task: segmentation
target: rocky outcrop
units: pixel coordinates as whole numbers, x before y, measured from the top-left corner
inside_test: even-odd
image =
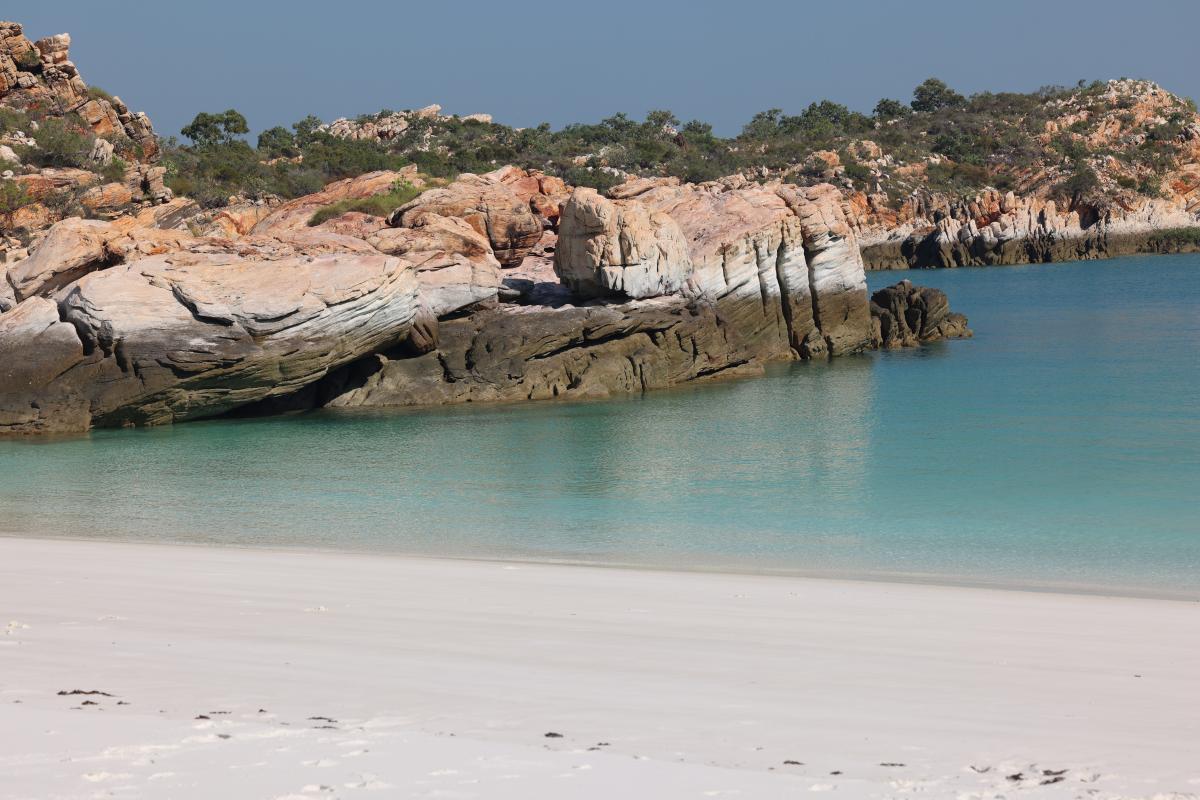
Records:
[[[552,215],[533,215],[535,203],[553,203],[554,189],[537,174],[508,169],[457,180],[425,207],[413,203],[398,210],[385,228],[341,219],[315,227],[293,223],[354,184],[276,210],[243,236],[200,236],[138,224],[156,220],[148,213],[111,222],[68,220],[54,226],[25,259],[6,266],[0,296],[0,430],[11,432],[82,430],[95,425],[157,424],[229,413],[262,413],[322,406],[390,406],[566,397],[598,397],[760,372],[769,361],[851,352],[875,345],[904,347],[942,336],[966,335],[965,320],[948,312],[943,295],[910,289],[868,308],[856,246],[835,192],[778,185],[643,183],[609,199],[581,190],[554,211],[563,238],[541,228]],[[656,289],[644,292],[652,271],[562,285],[553,271],[556,258],[567,271],[584,263],[595,277],[616,266],[631,274],[654,247]],[[499,221],[518,216],[518,208],[538,220],[539,242],[524,251]],[[496,255],[497,236],[510,254],[528,252],[519,265],[505,270]]]
[[[434,104],[420,109],[386,112],[371,116],[360,117],[356,119],[340,118],[327,125],[320,127],[323,131],[340,138],[381,142],[389,142],[403,136],[418,120],[440,121],[444,122],[452,120],[471,121],[482,123],[492,123],[491,115],[477,113],[459,117],[441,115],[441,105]]]
[[[420,284],[422,305],[436,318],[496,297],[502,282],[501,266],[494,256],[487,239],[461,219],[443,217],[432,213],[409,215],[407,226],[402,228],[385,228],[371,235],[366,241],[382,253],[400,256],[413,266]]]
[[[910,287],[895,301],[873,308],[868,300],[862,264],[843,203],[833,187],[760,186],[735,180],[692,187],[672,180],[639,180],[614,189],[612,200],[587,189],[576,190],[562,208],[558,237],[506,274],[500,304],[440,322],[437,346],[420,352],[407,346],[366,358],[333,373],[296,396],[266,404],[260,412],[314,407],[401,406],[610,396],[721,378],[758,374],[771,361],[853,352],[871,347],[915,346],[938,338],[970,336],[964,316],[950,313],[943,292]]]
[[[541,217],[533,211],[533,198],[526,196],[512,185],[529,174],[509,167],[482,175],[464,174],[447,186],[429,189],[413,200],[397,209],[388,218],[388,224],[394,227],[410,227],[413,219],[429,213],[462,219],[481,235],[487,237],[497,260],[504,266],[517,266],[538,242],[546,225]]]
[[[139,160],[152,161],[158,156],[158,141],[148,117],[142,113],[134,113],[117,97],[108,97],[90,91],[69,56],[70,35],[61,34],[44,38],[34,43],[24,36],[22,26],[14,22],[0,22],[0,103],[19,109],[37,109],[58,115],[77,114],[97,137],[125,138],[133,145],[125,150]]]
[[[921,343],[943,339],[966,338],[972,335],[964,315],[951,312],[947,296],[939,289],[915,286],[906,280],[873,293],[870,309],[875,326],[874,341],[876,346],[891,349],[917,346]]]
[[[0,428],[23,431],[80,430],[95,425],[154,424],[211,416],[266,397],[294,392],[336,367],[404,339],[417,309],[417,284],[407,264],[384,255],[348,254],[260,261],[197,253],[188,258],[154,256],[89,274],[53,298],[33,297],[0,317]]]
[[[337,407],[433,405],[450,403],[589,398],[635,393],[709,379],[762,374],[764,360],[756,341],[724,325],[715,307],[692,306],[678,298],[660,298],[612,306],[561,307],[506,305],[442,323],[438,349],[415,358],[405,353],[383,353],[356,363],[316,385],[304,403]]]
[[[631,264],[635,293],[624,292],[629,297],[676,293],[694,300],[717,304],[733,325],[771,343],[767,350],[806,358],[859,351],[870,345],[871,327],[862,260],[839,193],[830,185],[805,188],[781,184],[758,184],[735,178],[703,184],[684,184],[672,179],[632,181],[612,191],[617,200],[607,204],[579,191],[565,207],[555,265],[559,274],[585,292],[617,290]],[[686,258],[675,251],[673,229],[664,219],[674,220],[686,244]]]

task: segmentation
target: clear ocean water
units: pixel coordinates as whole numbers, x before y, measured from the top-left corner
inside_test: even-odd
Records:
[[[871,274],[873,288],[907,277],[948,291],[953,307],[968,314],[977,338],[904,351],[777,367],[766,377],[601,402],[462,407],[416,411],[320,412],[297,417],[193,423],[170,428],[98,432],[71,439],[0,441],[0,533],[587,562],[683,568],[758,570],[1200,597],[1200,256],[1179,256],[1034,266]]]

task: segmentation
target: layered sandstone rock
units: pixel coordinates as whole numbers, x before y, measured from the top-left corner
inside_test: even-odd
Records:
[[[425,213],[410,216],[408,226],[401,228],[385,228],[371,235],[366,241],[381,252],[400,256],[413,265],[420,283],[422,303],[436,318],[496,297],[502,282],[501,266],[494,256],[488,240],[463,220]]]
[[[556,272],[565,284],[582,297],[601,297],[613,294],[639,299],[680,293],[692,275],[693,268],[682,233],[677,223],[667,214],[650,210],[637,201],[610,201],[592,189],[580,188],[563,207],[555,263]]]
[[[731,323],[763,340],[766,350],[808,357],[854,352],[870,345],[871,327],[863,266],[841,197],[832,186],[803,187],[775,184],[762,185],[735,178],[698,185],[669,180],[641,179],[614,190],[615,202],[601,201],[580,192],[565,206],[555,270],[586,296],[596,287],[606,291],[621,291],[616,285],[622,274],[621,261],[641,264],[622,255],[622,251],[653,254],[653,276],[664,275],[650,286],[679,286],[657,294],[677,293],[695,300],[715,303]],[[674,220],[686,243],[686,254],[671,248],[644,231],[669,230],[662,217]],[[639,214],[660,219],[659,225],[620,225],[624,219],[640,219]],[[635,266],[635,276],[648,273],[645,267]]]
[[[447,186],[429,189],[413,200],[397,209],[388,217],[388,224],[394,227],[409,227],[413,219],[428,213],[462,219],[480,234],[487,237],[496,257],[503,266],[516,266],[538,242],[546,225],[533,210],[532,198],[514,187],[518,174],[527,178],[528,174],[511,167],[482,175],[464,174]]]
[[[234,411],[257,413],[318,406],[383,406],[602,396],[760,372],[766,362],[881,346],[909,346],[932,338],[967,334],[964,319],[948,313],[943,296],[911,288],[889,299],[878,294],[873,327],[861,289],[862,270],[843,208],[828,190],[728,181],[694,187],[664,180],[626,186],[613,201],[582,190],[560,207],[545,176],[509,169],[458,180],[428,208],[402,207],[387,228],[341,217],[317,227],[292,225],[301,215],[348,190],[306,199],[274,218],[273,233],[203,236],[138,224],[170,221],[187,210],[185,203],[159,220],[146,213],[112,222],[71,220],[56,224],[25,259],[5,266],[0,293],[0,431],[82,430],[94,425],[157,424]],[[518,266],[503,271],[494,244],[498,235],[511,256],[513,236],[496,225],[519,207],[539,221],[539,241]],[[551,266],[556,256],[566,264],[586,263],[594,276],[619,267],[598,298],[589,282],[561,285]],[[533,211],[536,203],[552,203],[560,215],[561,240]],[[490,202],[452,203],[450,198],[472,196],[483,186],[483,196],[503,198],[500,214]],[[638,271],[652,249],[659,269]]]
[[[0,303],[0,429],[10,431],[82,430],[93,425],[152,424],[209,416],[272,397],[291,395],[345,363],[415,338],[426,351],[437,342],[437,318],[496,297],[501,271],[487,240],[461,220],[427,214],[414,219],[410,228],[384,230],[371,242],[313,227],[237,238],[195,237],[181,231],[144,228],[128,218],[116,222],[70,219],[55,225],[30,256],[5,268]]]
[[[354,119],[340,118],[320,128],[333,136],[346,139],[382,142],[389,142],[405,134],[417,120],[448,121],[456,117],[441,115],[441,105],[434,104],[420,109],[381,113],[377,116]],[[492,123],[491,115],[477,113],[456,118],[465,121],[471,121],[483,123]]]
[[[215,256],[193,258],[185,264],[173,264],[169,257],[153,257],[85,276],[59,299],[33,298],[0,317],[3,393],[0,397],[0,426],[40,430],[120,424],[152,424],[209,416],[264,397],[291,392],[323,376],[328,370],[402,339],[415,313],[417,288],[410,270],[398,260],[383,256],[336,255],[271,262],[235,262]]]

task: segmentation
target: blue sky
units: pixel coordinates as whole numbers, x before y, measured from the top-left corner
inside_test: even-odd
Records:
[[[161,135],[175,134],[197,111],[241,110],[256,130],[315,114],[323,119],[439,103],[450,113],[490,112],[498,121],[523,126],[597,120],[620,110],[638,117],[653,108],[668,108],[682,118],[711,121],[719,133],[734,134],[753,113],[775,106],[794,113],[816,99],[828,98],[868,112],[880,96],[909,100],[913,85],[934,74],[965,93],[983,90],[1031,90],[1048,83],[1071,84],[1082,78],[1147,77],[1183,95],[1200,96],[1200,76],[1194,41],[1200,26],[1200,3],[1193,0],[1090,0],[971,2],[868,0],[811,3],[780,0],[532,2],[521,0],[403,2],[206,0],[194,3],[75,0],[54,0],[1,11],[0,18],[14,13],[32,39],[63,31],[73,34],[73,57],[86,80],[121,96],[135,109],[148,111]]]

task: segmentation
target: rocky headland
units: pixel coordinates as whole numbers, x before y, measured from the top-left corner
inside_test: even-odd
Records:
[[[828,358],[971,335],[942,292],[904,281],[869,295],[864,270],[1024,263],[1200,249],[1200,120],[1191,104],[1148,82],[1122,80],[1031,96],[922,99],[904,113],[876,111],[873,130],[790,162],[773,161],[782,140],[830,110],[823,106],[796,118],[766,117],[729,145],[663,119],[605,122],[607,136],[676,148],[689,159],[704,147],[728,148],[762,164],[737,163],[724,177],[687,180],[666,160],[657,175],[627,167],[620,141],[570,159],[469,171],[438,168],[465,156],[459,132],[498,147],[512,131],[484,115],[446,116],[436,107],[308,126],[272,151],[238,140],[237,114],[209,115],[217,135],[189,150],[158,139],[147,116],[84,82],[69,56],[68,35],[29,41],[16,23],[0,23],[0,190],[0,431],[26,433],[165,423],[232,414],[268,414],[324,407],[395,406],[603,397],[761,372],[769,362]],[[229,154],[307,187],[321,151],[349,143],[332,161],[385,165],[289,193],[180,194],[179,172]],[[995,139],[998,156],[979,165],[968,146],[945,133],[947,123],[975,125]],[[941,134],[926,153],[901,136],[922,126]],[[1014,132],[1033,135],[1024,151],[1005,150]]]
[[[608,197],[510,166],[486,175],[464,175],[396,209],[387,220],[351,212],[310,227],[301,202],[279,206],[242,234],[195,235],[185,227],[145,226],[134,216],[111,221],[67,219],[53,225],[29,256],[7,267],[0,325],[0,429],[11,432],[71,431],[100,426],[167,423],[230,413],[266,413],[324,406],[388,406],[600,396],[659,388],[721,376],[755,374],[769,361],[818,358],[970,334],[964,317],[950,312],[943,294],[902,284],[868,298],[862,259],[838,191],[734,180],[698,185],[669,181],[630,182]],[[372,174],[324,189],[321,201],[388,185],[399,176]]]

